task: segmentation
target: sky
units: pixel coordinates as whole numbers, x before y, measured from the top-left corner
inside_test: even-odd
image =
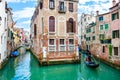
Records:
[[[16,21],[17,21],[16,26],[16,27],[23,28],[28,31],[29,31],[30,27],[30,24],[31,18],[34,12],[36,4],[37,4],[37,0],[6,0],[8,4],[8,7],[12,8],[13,16],[13,20]],[[112,6],[112,0],[79,0],[78,9],[78,20],[79,20],[82,13],[88,13],[90,14],[91,12],[95,14],[98,9],[101,14],[104,13],[108,12],[110,7]]]

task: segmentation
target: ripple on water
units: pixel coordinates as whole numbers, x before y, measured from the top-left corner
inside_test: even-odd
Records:
[[[30,80],[31,73],[30,72],[30,54],[26,54],[24,55],[19,57],[19,58],[16,65],[15,66],[15,76],[11,79],[14,80]]]

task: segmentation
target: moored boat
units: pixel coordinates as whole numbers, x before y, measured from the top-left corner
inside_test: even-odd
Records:
[[[10,53],[10,57],[15,57],[19,56],[19,52],[16,50]]]

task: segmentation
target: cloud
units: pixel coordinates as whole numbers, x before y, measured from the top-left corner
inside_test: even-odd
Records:
[[[36,1],[38,0],[5,0],[9,3],[17,3],[21,2],[25,3],[29,1],[29,2],[32,1],[30,2]]]
[[[17,20],[25,18],[31,18],[32,14],[33,15],[35,8],[33,7],[25,7],[27,8],[22,8],[24,9],[20,10],[13,12],[13,16],[15,20]]]
[[[83,13],[91,14],[89,13],[93,12],[95,14],[98,9],[100,13],[100,14],[108,12],[110,7],[112,6],[112,2],[111,4],[112,1],[108,0],[79,0],[79,6],[78,4],[79,12],[78,10],[79,15]]]
[[[22,24],[30,24],[30,20],[28,20],[21,23]]]

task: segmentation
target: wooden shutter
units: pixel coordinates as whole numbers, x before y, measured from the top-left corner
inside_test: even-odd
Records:
[[[44,8],[43,7],[43,2],[40,2],[40,9]]]
[[[35,38],[37,34],[37,28],[35,23],[34,25],[34,34]]]
[[[112,31],[112,38],[114,39],[115,38],[114,31]]]
[[[73,3],[69,3],[69,11],[73,11]]]
[[[66,31],[68,34],[69,30],[68,32],[69,25],[69,21],[66,21]]]
[[[77,22],[73,21],[73,32],[76,33],[76,23]]]

